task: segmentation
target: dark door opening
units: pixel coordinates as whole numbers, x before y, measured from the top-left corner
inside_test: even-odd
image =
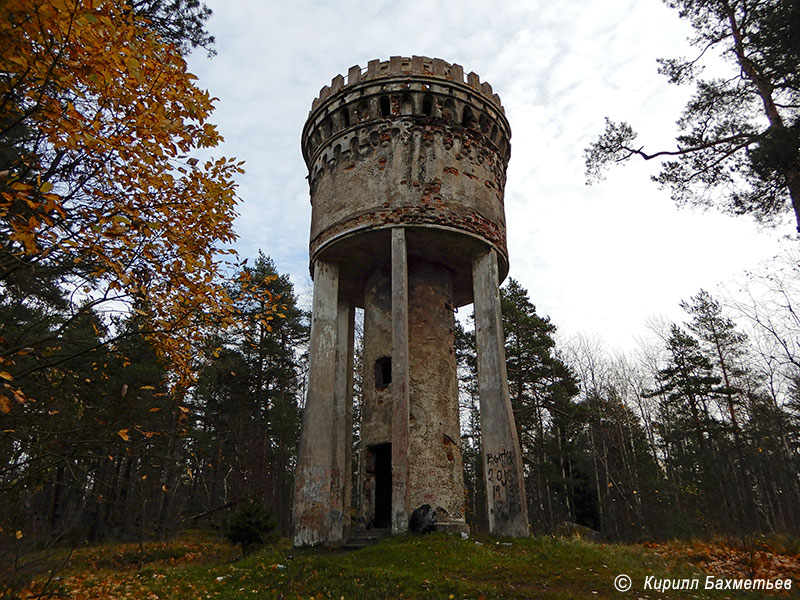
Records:
[[[391,524],[392,475],[391,450],[391,443],[378,444],[368,448],[373,455],[375,468],[375,511],[373,524],[375,528],[389,528]]]

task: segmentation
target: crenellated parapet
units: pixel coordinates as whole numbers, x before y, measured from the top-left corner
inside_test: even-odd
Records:
[[[478,74],[471,72],[465,76],[463,67],[455,63],[451,64],[441,59],[418,56],[406,57],[394,56],[387,61],[373,60],[369,61],[366,70],[357,65],[350,67],[346,78],[340,74],[333,78],[330,86],[324,86],[321,90],[318,98],[313,101],[312,112],[323,102],[349,85],[353,85],[367,80],[390,77],[413,75],[420,75],[438,78],[460,84],[465,84],[481,93],[488,99],[492,100],[499,110],[504,111],[499,96],[493,93],[491,85],[487,82],[481,82]]]
[[[491,85],[472,72],[465,75],[462,65],[448,63],[440,59],[415,56],[410,58],[396,56],[387,61],[371,60],[365,70],[357,65],[350,68],[346,77],[339,75],[333,78],[330,85],[322,88],[319,97],[314,100],[303,133],[303,156],[310,169],[324,150],[337,144],[344,149],[353,132],[372,122],[407,117],[450,126],[455,129],[462,128],[475,136],[481,136],[502,155],[507,163],[510,151],[510,131],[499,96],[493,92]]]

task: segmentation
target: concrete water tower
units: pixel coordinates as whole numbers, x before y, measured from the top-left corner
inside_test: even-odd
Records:
[[[393,533],[406,532],[412,510],[428,503],[436,512],[440,529],[466,531],[454,336],[454,309],[474,302],[478,355],[482,444],[490,532],[520,537],[529,534],[520,449],[508,393],[498,285],[509,272],[503,199],[511,132],[498,96],[474,72],[465,76],[461,65],[415,56],[370,61],[366,69],[351,66],[346,78],[338,74],[314,101],[302,135],[302,150],[308,169],[312,209],[310,263],[314,283],[308,388],[297,468],[293,517],[294,545],[333,543],[346,539],[351,525],[353,344],[354,308],[364,308],[363,391],[358,521],[362,527],[391,528]]]

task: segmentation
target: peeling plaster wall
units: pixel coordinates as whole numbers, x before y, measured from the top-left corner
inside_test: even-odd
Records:
[[[375,513],[375,476],[368,452],[368,446],[391,442],[392,402],[392,390],[390,385],[380,389],[375,386],[375,362],[382,357],[391,357],[392,352],[391,287],[389,265],[385,264],[377,268],[367,280],[365,290],[362,393],[361,426],[360,488],[361,498],[358,519],[361,524],[365,525],[371,522]]]
[[[456,361],[454,350],[454,321],[451,278],[447,268],[435,263],[416,261],[409,265],[409,337],[410,399],[409,482],[411,511],[426,503],[436,510],[438,525],[458,531],[465,530],[463,469],[461,452]]]
[[[367,136],[363,143],[327,161],[327,167],[320,170],[313,179],[314,201],[312,209],[311,252],[315,253],[325,244],[347,233],[376,226],[396,224],[432,225],[468,232],[488,240],[505,256],[506,251],[503,197],[505,167],[490,148],[476,139],[481,134],[458,127],[448,129],[407,120],[374,126],[375,136]]]
[[[310,248],[312,260],[343,237],[359,232],[398,225],[452,230],[483,240],[496,249],[503,262],[507,262],[506,233],[503,201],[511,133],[499,97],[474,72],[465,76],[461,66],[436,59],[394,57],[389,61],[371,61],[366,71],[353,66],[346,79],[338,75],[322,90],[311,111],[303,133],[303,153],[309,172],[312,209]]]

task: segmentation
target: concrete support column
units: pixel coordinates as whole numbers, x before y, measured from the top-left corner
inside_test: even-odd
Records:
[[[409,449],[409,373],[408,318],[408,262],[405,232],[404,228],[393,228],[391,242],[392,367],[392,446],[391,450],[392,468],[392,533],[403,533],[408,530],[409,512],[409,494],[408,483],[409,465],[408,461]]]
[[[354,320],[355,311],[353,303],[340,297],[338,301],[336,326],[337,332],[332,433],[333,437],[333,454],[331,496],[331,528],[328,542],[344,541],[349,533],[350,523],[352,468],[353,398]]]
[[[520,447],[509,396],[500,300],[498,271],[496,250],[490,248],[473,259],[473,285],[480,407],[481,438],[489,527],[490,533],[503,536],[522,537],[530,535]]]
[[[338,290],[338,265],[317,261],[314,267],[314,283],[308,379],[308,389],[303,417],[303,426],[298,455],[293,516],[293,538],[295,546],[320,544],[330,541],[332,500],[332,474],[334,462],[333,432],[337,352]]]

